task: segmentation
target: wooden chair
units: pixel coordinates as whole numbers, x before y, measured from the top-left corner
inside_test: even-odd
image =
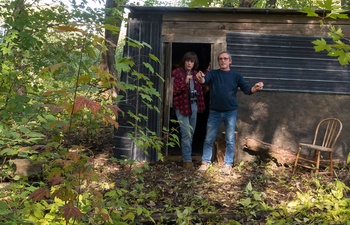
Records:
[[[340,120],[335,118],[327,118],[320,121],[316,128],[314,139],[312,143],[313,144],[299,143],[299,149],[296,155],[295,164],[294,163],[293,175],[296,171],[298,165],[315,171],[316,174],[322,173],[329,174],[333,177],[334,173],[333,167],[332,154],[333,153],[335,144],[342,130],[342,124]],[[320,172],[320,162],[325,162],[328,164],[325,164],[326,168],[329,167],[329,171]],[[301,153],[303,149],[309,149],[309,155],[303,154]],[[324,158],[322,154],[324,152],[328,153],[328,157]]]

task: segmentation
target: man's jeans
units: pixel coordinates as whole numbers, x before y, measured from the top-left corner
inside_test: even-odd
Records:
[[[202,160],[204,162],[211,163],[213,145],[218,131],[222,122],[224,122],[225,129],[226,143],[226,150],[224,160],[224,164],[228,165],[233,166],[234,152],[235,140],[234,136],[235,132],[237,115],[237,110],[225,112],[219,112],[210,110],[207,125],[206,137],[204,142]]]
[[[197,110],[193,110],[193,107],[192,109],[192,115],[186,116],[182,115],[178,110],[175,111],[177,118],[180,124],[181,142],[182,158],[183,162],[192,162],[192,145],[193,135],[195,130],[196,124],[197,114]]]

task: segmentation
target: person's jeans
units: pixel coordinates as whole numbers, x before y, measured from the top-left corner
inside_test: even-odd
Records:
[[[197,110],[192,110],[192,115],[186,116],[182,115],[178,110],[175,111],[177,118],[180,124],[181,144],[182,158],[183,162],[192,162],[192,145],[193,135],[195,130],[197,117]]]
[[[233,166],[234,155],[235,137],[234,139],[236,124],[237,114],[237,110],[225,112],[219,112],[210,110],[207,125],[206,137],[204,142],[202,160],[204,162],[211,163],[213,145],[218,131],[222,122],[224,122],[225,129],[226,143],[226,150],[224,160],[224,164],[228,165]]]

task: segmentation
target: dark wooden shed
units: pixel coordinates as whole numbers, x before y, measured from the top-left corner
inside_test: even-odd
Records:
[[[321,27],[318,18],[309,17],[297,10],[239,8],[193,8],[126,6],[130,12],[128,18],[127,37],[150,44],[152,49],[136,49],[129,46],[125,47],[124,54],[140,62],[149,60],[144,56],[151,52],[161,60],[161,65],[149,61],[163,78],[165,83],[156,77],[151,78],[162,97],[161,100],[154,99],[154,104],[158,106],[160,112],[149,110],[141,105],[134,93],[129,92],[120,108],[147,115],[148,121],[142,125],[162,136],[162,127],[171,127],[177,125],[169,122],[174,116],[171,105],[172,91],[171,70],[175,68],[185,52],[194,51],[199,57],[201,70],[205,70],[210,62],[213,69],[218,68],[216,57],[222,51],[227,50],[232,54],[233,62],[231,67],[237,70],[252,84],[261,80],[266,84],[263,92],[250,96],[238,94],[240,107],[237,123],[237,136],[235,161],[250,160],[251,156],[242,151],[244,137],[250,137],[288,149],[296,152],[298,142],[311,142],[317,122],[326,117],[338,117],[343,123],[343,130],[336,148],[336,157],[346,157],[349,152],[350,138],[349,119],[348,112],[350,108],[350,85],[349,66],[341,66],[336,58],[329,57],[325,52],[315,52],[311,41],[321,37],[327,39],[328,26]],[[156,161],[157,157],[155,150],[149,149],[147,153],[140,150],[126,135],[132,128],[125,122],[131,118],[125,117],[119,121],[121,126],[115,134],[116,143],[114,152],[116,156],[126,155],[136,160]],[[207,117],[206,112],[199,115],[194,140],[194,154],[201,155]],[[346,36],[350,36],[350,20],[329,21],[342,29]],[[179,148],[164,148],[163,154],[179,154]],[[121,79],[127,82],[127,75],[124,74]]]

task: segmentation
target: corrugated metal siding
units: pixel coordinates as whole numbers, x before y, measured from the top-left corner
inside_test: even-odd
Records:
[[[136,91],[132,91],[128,90],[127,93],[120,92],[125,97],[119,107],[126,113],[124,118],[120,118],[118,121],[120,125],[119,129],[115,133],[115,146],[114,153],[115,157],[120,158],[124,155],[132,159],[139,161],[157,161],[157,152],[153,149],[144,150],[139,148],[133,143],[131,138],[127,137],[128,133],[132,132],[134,129],[128,122],[136,123],[127,114],[128,109],[135,114],[144,116],[149,119],[146,121],[142,121],[138,124],[143,128],[147,128],[155,133],[159,136],[161,135],[160,114],[155,110],[149,109],[142,101],[141,95]],[[146,62],[152,65],[156,73],[160,74],[161,69],[160,64],[151,60],[148,55],[151,53],[160,58],[162,52],[161,49],[161,27],[162,21],[161,16],[148,15],[144,14],[138,14],[137,17],[130,16],[129,19],[127,31],[127,36],[140,42],[144,42],[152,46],[152,50],[147,47],[140,49],[134,47],[126,46],[124,50],[124,56],[132,58],[135,62],[137,71],[148,76],[154,84],[155,89],[160,92],[162,85],[162,81],[148,70],[142,63]],[[135,80],[131,79],[127,73],[121,75],[121,81],[139,86],[145,85],[143,81]],[[160,109],[161,103],[158,98],[154,97],[152,104]]]
[[[341,66],[336,58],[328,56],[326,52],[315,52],[312,42],[319,37],[294,35],[243,33],[227,33],[227,49],[232,55],[232,67],[241,73],[248,82],[252,84],[260,80],[265,83],[264,90],[279,91],[321,93],[350,94],[350,85],[349,66]]]

